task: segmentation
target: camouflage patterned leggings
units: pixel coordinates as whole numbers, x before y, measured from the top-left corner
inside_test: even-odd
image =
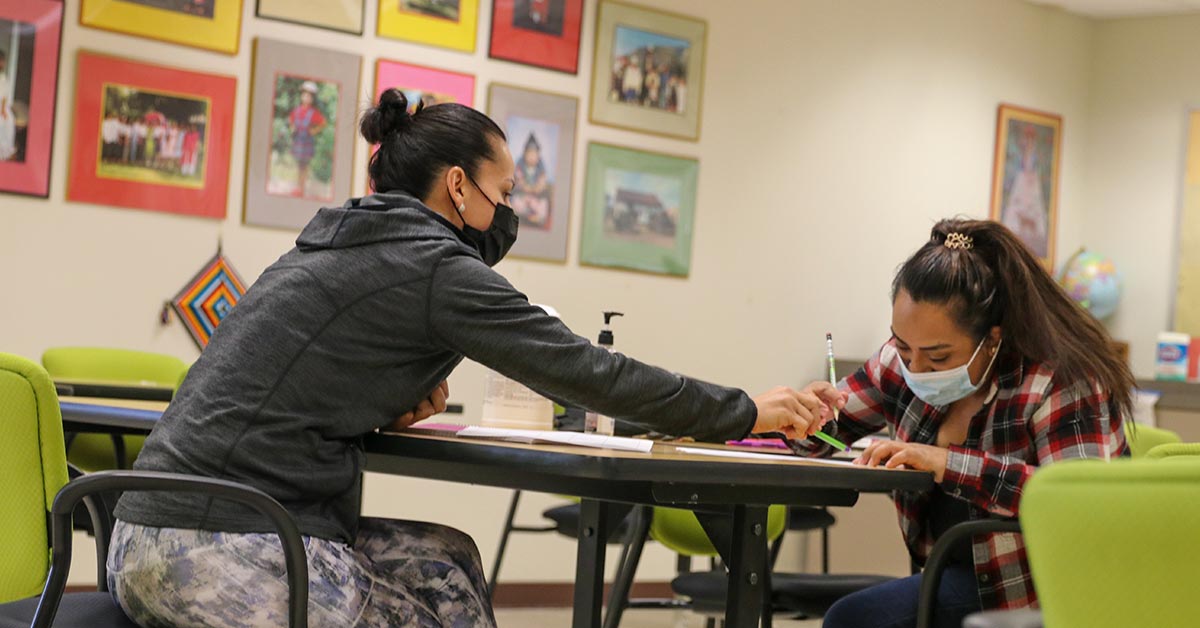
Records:
[[[434,524],[362,517],[354,547],[314,537],[304,537],[309,569],[309,606],[311,627],[357,627],[414,626],[440,628],[495,627],[495,621],[484,581],[479,554],[472,540],[462,532]],[[145,628],[174,627],[179,628],[224,627],[237,628],[280,627],[287,626],[287,588],[282,550],[277,535],[224,533],[199,530],[149,527],[118,521],[108,556],[108,583],[114,599],[136,623]]]

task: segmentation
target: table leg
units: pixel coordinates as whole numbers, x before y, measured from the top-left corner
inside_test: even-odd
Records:
[[[763,571],[766,564],[767,548],[766,538],[767,506],[736,505],[733,510],[733,524],[732,549],[729,566],[729,584],[727,596],[725,625],[729,628],[757,628],[763,607],[765,578]]]
[[[582,499],[581,505],[577,551],[577,562],[574,595],[573,628],[600,628],[603,603],[605,550],[608,532],[610,503],[591,499]]]

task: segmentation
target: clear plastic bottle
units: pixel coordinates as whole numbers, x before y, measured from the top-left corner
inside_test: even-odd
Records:
[[[615,419],[589,410],[585,415],[584,429],[585,433],[594,433],[609,436],[615,435]],[[625,316],[621,312],[604,311],[604,327],[600,333],[597,344],[610,352],[614,352],[614,336],[610,326],[612,317]]]

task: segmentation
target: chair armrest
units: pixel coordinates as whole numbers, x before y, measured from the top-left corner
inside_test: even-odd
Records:
[[[77,504],[95,494],[116,491],[155,491],[200,493],[240,503],[253,508],[271,521],[280,537],[283,548],[289,589],[288,603],[290,628],[307,628],[308,573],[306,553],[300,533],[290,514],[274,499],[260,490],[241,484],[225,480],[171,473],[132,471],[106,471],[89,474],[71,481],[56,494],[51,510],[52,546],[51,569],[34,618],[33,628],[50,628],[65,588],[72,552],[72,514]],[[98,533],[97,543],[102,542]]]
[[[949,561],[951,548],[960,541],[975,535],[1000,532],[1022,532],[1018,520],[986,519],[982,520],[962,522],[953,526],[942,535],[933,546],[921,580],[916,628],[933,628],[933,618],[941,576]]]

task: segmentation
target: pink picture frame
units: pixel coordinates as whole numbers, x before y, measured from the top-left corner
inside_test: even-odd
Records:
[[[59,67],[62,21],[64,6],[60,0],[25,0],[17,3],[9,2],[0,7],[0,20],[6,21],[11,29],[15,24],[34,27],[31,65],[28,58],[21,59],[22,50],[7,53],[6,79],[15,83],[15,96],[22,96],[27,86],[28,96],[19,108],[24,111],[22,133],[17,135],[15,113],[13,123],[14,146],[19,143],[22,150],[0,161],[0,192],[11,193],[46,198],[49,189],[56,95]],[[29,76],[22,80],[21,75],[27,72]]]
[[[418,105],[418,98],[424,100],[426,106],[450,102],[466,105],[470,107],[474,106],[475,79],[473,75],[384,59],[379,59],[376,63],[376,75],[374,89],[374,102],[378,103],[380,97],[385,90],[395,87],[404,91],[409,102],[410,112]],[[367,193],[372,192],[371,182],[367,181]],[[377,149],[374,144],[370,150],[372,156]]]
[[[398,87],[407,93],[418,92],[425,98],[427,106],[444,102],[454,102],[468,106],[474,106],[475,77],[472,75],[384,59],[379,59],[376,64],[375,102],[387,88]],[[417,103],[410,97],[410,106],[415,107]],[[432,102],[425,96],[432,96]]]

